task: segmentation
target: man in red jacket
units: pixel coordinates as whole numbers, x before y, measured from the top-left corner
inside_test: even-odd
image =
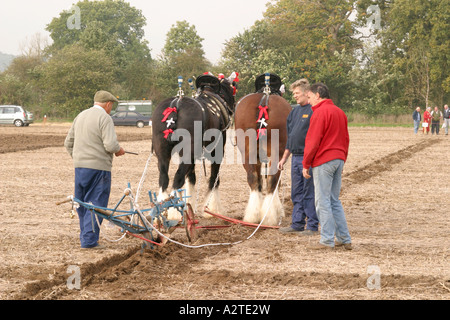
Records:
[[[315,190],[315,202],[317,215],[321,226],[320,232],[321,236],[319,243],[309,247],[313,249],[332,249],[336,246],[342,246],[348,250],[352,249],[351,240],[344,211],[339,198],[341,187],[341,177],[344,164],[347,159],[349,144],[349,137],[346,114],[334,104],[330,98],[328,87],[322,83],[316,83],[310,87],[308,95],[309,101],[312,106],[313,114],[310,120],[310,127],[306,137],[303,164],[303,174],[306,179],[312,178],[309,174],[309,168],[312,167]]]

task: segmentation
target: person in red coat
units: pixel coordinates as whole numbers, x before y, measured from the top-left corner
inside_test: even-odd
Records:
[[[431,114],[430,112],[431,108],[429,107],[425,109],[423,120],[423,134],[428,134],[430,130],[431,120]],[[428,124],[424,126],[425,123],[427,123]]]

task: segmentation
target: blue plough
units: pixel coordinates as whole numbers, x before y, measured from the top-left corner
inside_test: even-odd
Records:
[[[193,241],[196,235],[196,225],[198,221],[194,219],[194,214],[191,206],[186,201],[185,190],[181,189],[165,200],[158,203],[156,193],[149,192],[150,201],[152,205],[151,208],[141,210],[136,204],[131,192],[130,184],[119,201],[113,209],[96,206],[91,203],[86,203],[74,197],[70,197],[70,199],[57,204],[58,205],[69,202],[75,203],[89,210],[94,214],[103,219],[109,221],[120,228],[121,232],[140,239],[144,241],[143,248],[149,244],[152,249],[154,245],[161,246],[165,244],[174,230],[181,226],[185,227],[189,242]],[[167,211],[172,208],[176,209],[181,215],[182,220],[168,220],[166,216]],[[130,197],[130,210],[119,210],[119,206],[122,204],[126,197]],[[180,198],[175,194],[181,194]]]

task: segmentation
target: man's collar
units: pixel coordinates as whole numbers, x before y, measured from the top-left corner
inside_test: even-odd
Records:
[[[325,103],[325,102],[330,101],[332,100],[330,99],[324,99],[312,107],[315,109],[319,107]]]
[[[102,107],[98,105],[94,105],[93,107],[99,109],[100,109],[106,112],[106,110]]]

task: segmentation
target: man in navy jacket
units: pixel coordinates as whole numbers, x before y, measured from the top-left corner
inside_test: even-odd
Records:
[[[293,83],[290,88],[299,106],[295,107],[289,115],[287,121],[287,125],[288,139],[284,154],[278,165],[279,170],[283,170],[284,165],[292,153],[291,172],[291,198],[293,203],[292,222],[291,226],[280,229],[280,232],[285,233],[303,235],[313,235],[318,233],[318,219],[316,213],[315,205],[314,184],[313,179],[305,179],[302,174],[303,168],[302,164],[306,138],[312,113],[311,105],[309,104],[307,94],[309,90],[309,82],[304,78]]]
[[[417,107],[413,114],[414,126],[414,133],[417,134],[421,120],[421,112],[420,107]]]

